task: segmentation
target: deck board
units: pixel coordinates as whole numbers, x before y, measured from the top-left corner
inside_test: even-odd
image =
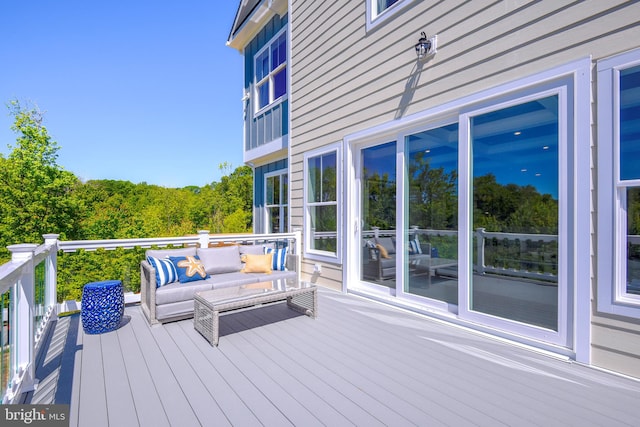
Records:
[[[168,420],[155,387],[154,379],[146,363],[144,356],[143,351],[140,347],[139,342],[132,328],[121,327],[117,333],[128,382],[131,389],[132,402],[135,407],[137,420],[141,426],[170,426]],[[124,316],[127,321],[131,321],[131,316]]]
[[[432,425],[470,426],[530,425],[633,426],[640,417],[640,382],[546,355],[352,295],[321,289],[319,293],[319,316],[315,320],[292,311],[283,303],[221,315],[220,347],[213,347],[194,329],[192,319],[150,327],[137,305],[126,307],[124,324],[115,332],[99,335],[84,335],[78,316],[59,319],[51,336],[49,354],[41,359],[36,375],[44,385],[31,396],[43,403],[71,403],[70,425],[141,425],[145,426],[248,425],[282,426],[287,425],[375,426]],[[66,330],[66,340],[58,335]]]
[[[170,425],[179,425],[183,423],[187,425],[197,425],[198,421],[189,403],[187,394],[185,395],[164,355],[163,350],[158,344],[153,335],[150,327],[139,312],[128,308],[131,317],[130,322],[131,327],[143,356],[145,364],[155,387],[144,392],[140,399],[159,400],[158,404],[162,408],[166,422]],[[164,351],[173,351],[167,347]]]
[[[108,412],[106,387],[102,353],[101,338],[99,335],[89,335],[82,333],[83,338],[82,353],[82,362],[79,378],[79,404],[78,425],[91,425],[97,427],[109,425],[109,415],[116,418],[116,414],[109,414]],[[117,406],[111,405],[111,409]]]

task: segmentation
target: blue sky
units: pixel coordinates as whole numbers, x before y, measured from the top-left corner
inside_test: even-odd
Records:
[[[10,151],[6,145],[15,145],[16,135],[10,129],[12,119],[5,106],[10,100],[33,101],[45,112],[45,125],[53,138],[60,145],[58,163],[84,181],[91,179],[113,179],[154,184],[168,187],[201,186],[220,179],[219,164],[226,161],[234,167],[242,165],[242,107],[243,63],[241,54],[225,45],[239,2],[235,0],[214,1],[208,0],[112,0],[108,1],[50,0],[2,1],[0,7],[0,152],[6,156]]]

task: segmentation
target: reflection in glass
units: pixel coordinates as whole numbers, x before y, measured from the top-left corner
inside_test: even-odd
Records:
[[[471,121],[473,176],[472,190],[473,198],[472,242],[475,273],[472,278],[470,294],[470,306],[472,310],[511,320],[554,330],[558,330],[558,223],[559,213],[558,96],[551,96],[474,117]]]
[[[361,188],[362,244],[363,249],[361,279],[375,282],[391,288],[395,288],[396,269],[396,230],[396,142],[390,142],[385,144],[367,148],[362,150]]]
[[[266,179],[265,204],[267,215],[267,233],[287,232],[288,228],[287,219],[288,175],[285,173],[283,174],[268,176]]]
[[[458,199],[457,195],[458,167],[458,124],[452,124],[406,137],[407,167],[407,195],[405,201],[407,216],[407,223],[410,227],[405,237],[408,243],[405,249],[405,259],[407,263],[408,278],[404,291],[457,305],[458,299],[457,261],[458,255]]]
[[[336,153],[332,152],[326,154],[308,159],[309,183],[308,202],[321,202],[336,201]]]
[[[335,253],[337,253],[337,153],[334,151],[317,156],[307,158],[308,178],[307,205],[312,236],[309,243],[310,249]]]
[[[318,205],[309,207],[310,226],[313,233],[310,244],[312,249],[335,253],[337,250],[337,237],[336,233],[337,209],[337,205]]]
[[[627,188],[627,269],[626,291],[630,294],[640,295],[640,187]]]
[[[640,135],[638,121],[638,117],[640,117],[640,66],[630,68],[620,71],[620,178],[623,180],[640,179],[640,163],[638,160],[640,157]]]

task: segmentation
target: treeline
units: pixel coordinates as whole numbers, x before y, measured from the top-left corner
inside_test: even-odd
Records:
[[[7,157],[0,154],[0,264],[9,261],[10,255],[7,246],[20,243],[43,243],[42,234],[59,233],[61,240],[91,240],[181,236],[193,234],[202,228],[214,233],[239,233],[252,231],[252,169],[244,166],[233,169],[226,163],[219,165],[224,175],[221,180],[202,187],[168,188],[143,183],[135,184],[127,181],[95,180],[84,182],[57,164],[58,145],[50,137],[43,123],[42,113],[36,108],[24,108],[14,100],[9,106],[14,119],[12,129],[17,135],[15,146],[9,145],[10,153]],[[140,282],[139,263],[144,257],[144,249],[80,252],[73,254],[58,254],[58,299],[80,299],[82,286],[86,282],[109,279],[122,279],[129,290],[138,291]]]

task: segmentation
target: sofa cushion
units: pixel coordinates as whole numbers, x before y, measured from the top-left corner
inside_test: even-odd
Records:
[[[379,244],[377,244],[376,247],[379,251],[380,253],[380,257],[385,259],[389,259],[390,258],[389,254],[387,250],[383,245]]]
[[[384,247],[389,255],[396,254],[395,241],[396,240],[391,237],[381,237],[376,239],[376,242]]]
[[[288,251],[287,247],[279,249],[270,248],[265,246],[265,254],[273,254],[272,269],[276,271],[286,271],[286,260]]]
[[[259,255],[245,254],[242,258],[245,264],[241,271],[244,273],[264,273],[269,274],[272,270],[273,254],[265,254]]]
[[[195,293],[212,289],[212,284],[206,281],[199,281],[185,284],[177,282],[172,283],[157,289],[156,294],[156,305],[168,304],[193,299]]]
[[[422,252],[421,245],[420,247],[420,242],[416,239],[414,240],[410,240],[409,243],[409,254],[421,254]]]
[[[166,249],[160,249],[154,250],[150,249],[146,251],[145,256],[147,257],[151,256],[157,258],[167,258],[173,256],[196,256],[196,247],[186,247],[188,248]]]
[[[213,275],[205,281],[211,284],[214,289],[224,288],[229,287],[236,286],[258,282],[258,274],[247,274],[239,272],[235,272],[233,273],[226,273],[218,275]]]
[[[265,245],[259,244],[261,245],[240,245],[239,247],[239,251],[241,256],[247,254],[256,255],[260,255],[266,253],[264,252],[266,247],[272,247],[272,245]]]
[[[180,283],[184,283],[206,279],[210,276],[206,273],[204,265],[196,254],[195,256],[175,257],[168,257],[174,264],[178,273],[178,276]]]
[[[156,283],[156,287],[164,286],[166,284],[178,281],[178,274],[174,264],[171,260],[167,259],[156,258],[148,255],[147,260],[151,266],[155,269]]]
[[[207,274],[217,274],[240,271],[242,267],[238,245],[233,246],[227,246],[212,248],[198,248],[197,251],[198,256],[204,265]]]

